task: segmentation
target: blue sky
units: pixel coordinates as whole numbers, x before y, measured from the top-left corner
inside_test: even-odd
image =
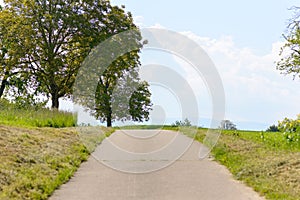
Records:
[[[148,1],[144,0],[140,1],[134,0],[111,0],[112,3],[118,5],[125,5],[127,10],[131,12],[135,18],[143,19],[142,22],[145,27],[152,26],[156,24],[160,24],[169,29],[176,31],[191,31],[198,35],[203,37],[218,38],[224,35],[229,35],[233,37],[235,42],[238,47],[249,47],[259,54],[268,53],[272,47],[272,43],[279,41],[287,23],[287,19],[291,17],[291,13],[288,9],[300,2],[293,0],[267,0],[261,1],[257,0],[249,1],[227,0],[226,1],[212,0],[208,1],[198,0],[174,1],[170,0],[154,0]]]
[[[270,125],[286,117],[295,118],[300,112],[300,94],[299,90],[300,80],[293,80],[291,76],[282,76],[276,69],[275,63],[278,59],[279,50],[284,41],[282,35],[286,30],[288,19],[291,18],[293,13],[288,9],[294,6],[299,6],[299,1],[291,0],[240,1],[236,0],[219,1],[213,0],[209,1],[195,0],[177,1],[165,0],[161,1],[155,0],[149,1],[125,0],[112,0],[111,2],[116,5],[125,5],[127,10],[133,14],[136,23],[143,28],[152,27],[163,28],[179,32],[187,36],[197,42],[208,54],[212,59],[218,69],[224,85],[226,97],[226,117],[236,123],[239,129],[247,129],[264,130]],[[209,106],[207,103],[201,107]],[[208,116],[208,111],[205,116]]]
[[[285,117],[295,118],[300,112],[300,80],[293,80],[291,76],[282,76],[276,69],[275,61],[279,60],[278,53],[284,41],[282,35],[285,31],[288,19],[292,17],[292,11],[288,10],[293,6],[299,6],[299,0],[262,0],[242,1],[235,0],[217,1],[189,0],[183,1],[159,0],[111,0],[112,4],[126,6],[126,10],[132,13],[136,24],[143,28],[151,27],[162,28],[176,31],[187,36],[198,43],[207,53],[216,65],[223,82],[226,98],[226,118],[232,121],[241,129],[248,129],[263,130]],[[179,116],[173,111],[179,108],[168,107],[168,98],[165,94],[162,99],[161,91],[153,89],[153,101],[161,106],[156,113],[168,116],[170,122]],[[209,94],[199,97],[203,121],[198,124],[207,126],[211,112],[211,106],[209,102]],[[63,109],[72,110],[73,106],[65,101],[61,104]],[[88,116],[82,114],[79,118],[86,122],[90,120]],[[191,74],[187,76],[192,84],[195,77]],[[155,54],[147,54],[145,60]],[[185,65],[181,61],[174,59],[179,64]],[[166,65],[171,63],[166,61]]]

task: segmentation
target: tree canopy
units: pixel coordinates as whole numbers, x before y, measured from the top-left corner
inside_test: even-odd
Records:
[[[134,29],[113,36],[92,50],[88,57],[84,61],[83,66],[80,70],[76,80],[75,87],[74,101],[78,104],[84,106],[86,110],[102,122],[107,121],[107,126],[111,126],[114,120],[122,121],[129,120],[142,122],[144,119],[149,120],[149,114],[152,105],[150,99],[151,94],[148,88],[148,83],[140,81],[139,73],[140,61],[139,52],[143,45],[141,35],[138,29]]]
[[[25,46],[20,49],[20,43],[24,43],[24,38],[22,34],[20,37],[16,38],[16,35],[20,32],[15,23],[15,20],[19,21],[19,23],[22,23],[22,20],[20,16],[15,16],[15,19],[13,19],[12,14],[4,10],[0,9],[0,66],[0,99],[8,86],[14,86],[22,84],[23,82],[18,81],[21,73],[28,71],[25,66],[21,59],[25,57],[24,51],[26,52]],[[26,27],[23,27],[24,31],[27,32]]]
[[[0,15],[1,33],[7,38],[12,34],[14,39],[8,50],[15,54],[7,57],[16,59],[16,51],[24,51],[19,53],[21,57],[19,61],[25,65],[27,70],[26,79],[30,79],[30,86],[35,92],[39,92],[51,98],[53,108],[59,108],[59,98],[64,97],[69,97],[72,93],[72,87],[81,64],[92,48],[109,37],[113,35],[132,28],[136,28],[134,24],[130,13],[125,13],[124,9],[116,6],[111,6],[109,0],[29,0],[25,1],[13,0],[5,0],[5,6]],[[6,83],[8,75],[1,75],[2,82]],[[18,71],[8,67],[7,74],[12,71]],[[4,31],[7,27],[14,30]],[[12,42],[5,39],[5,44]],[[18,65],[8,65],[12,67]]]
[[[90,108],[90,113],[102,122],[106,121],[108,127],[112,127],[112,122],[116,120],[123,121],[129,120],[134,121],[141,122],[149,119],[149,112],[151,109],[152,104],[150,98],[151,94],[148,88],[148,83],[144,82],[141,82],[138,76],[138,67],[133,67],[128,70],[124,69],[116,69],[115,65],[111,65],[115,69],[113,70],[109,69],[101,76],[98,84],[95,96],[95,107]],[[118,78],[115,73],[109,73],[112,72],[118,72],[116,71],[122,72]]]
[[[289,24],[287,28],[287,33],[283,35],[286,41],[285,45],[281,48],[280,56],[282,56],[282,59],[278,62],[277,63],[277,69],[281,71],[284,74],[291,74],[295,79],[296,77],[300,78],[300,7],[293,7],[292,9],[294,12],[294,17],[289,20]]]
[[[148,89],[148,83],[140,81],[138,71],[140,66],[139,53],[142,47],[140,31],[133,22],[131,13],[126,13],[123,7],[112,6],[109,0],[28,0],[24,1],[14,0],[5,0],[5,7],[0,10],[0,98],[8,86],[12,86],[9,91],[16,91],[20,94],[25,94],[32,99],[34,95],[43,95],[52,99],[52,108],[59,108],[59,98],[73,97],[75,80],[97,81],[97,87],[92,93],[93,103],[90,105],[90,99],[80,99],[80,104],[84,106],[98,119],[102,121],[107,121],[107,126],[111,126],[113,120],[127,120],[140,121],[149,119],[149,112],[151,108],[150,93]],[[77,79],[77,75],[83,63],[98,45],[108,40],[109,38],[113,38],[108,48],[98,50],[107,54],[105,59],[99,62],[95,59],[90,61],[91,67],[97,68],[99,63],[107,63],[107,68],[92,75],[89,70]],[[134,48],[124,52],[115,58],[113,48],[122,49],[122,45],[126,49],[129,44],[134,44]],[[124,32],[131,32],[122,39],[117,35]],[[112,63],[108,61],[110,57],[114,57]]]
[[[221,129],[224,130],[237,130],[236,125],[232,122],[229,120],[222,120],[220,126]]]

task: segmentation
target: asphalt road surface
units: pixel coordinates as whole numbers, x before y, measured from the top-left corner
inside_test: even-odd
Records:
[[[150,130],[121,130],[116,132],[102,142],[97,148],[87,162],[83,163],[72,179],[55,191],[50,200],[184,200],[257,200],[264,199],[251,189],[240,182],[233,180],[232,176],[227,169],[214,161],[210,158],[199,159],[199,149],[204,147],[199,143],[179,133],[170,131]]]

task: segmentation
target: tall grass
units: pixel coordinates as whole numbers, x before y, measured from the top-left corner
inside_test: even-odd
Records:
[[[14,104],[10,103],[6,100],[1,99],[0,102],[0,124],[7,125],[19,126],[28,127],[50,127],[59,128],[68,127],[72,127],[76,125],[76,117],[73,113],[69,112],[55,110],[51,110],[46,108],[38,108],[32,107],[20,108]]]

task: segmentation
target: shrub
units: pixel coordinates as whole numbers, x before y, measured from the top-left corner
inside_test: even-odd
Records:
[[[235,124],[229,120],[222,120],[219,128],[223,130],[237,130],[237,129]]]
[[[184,121],[179,120],[175,121],[176,122],[172,124],[173,127],[184,126],[192,126],[191,121],[187,118],[185,118]]]
[[[279,130],[284,133],[283,134],[284,138],[289,142],[299,142],[300,140],[300,116],[299,114],[296,120],[286,118],[282,121],[279,121],[278,126]]]
[[[278,126],[274,125],[272,125],[265,131],[270,132],[279,132],[279,130]]]

